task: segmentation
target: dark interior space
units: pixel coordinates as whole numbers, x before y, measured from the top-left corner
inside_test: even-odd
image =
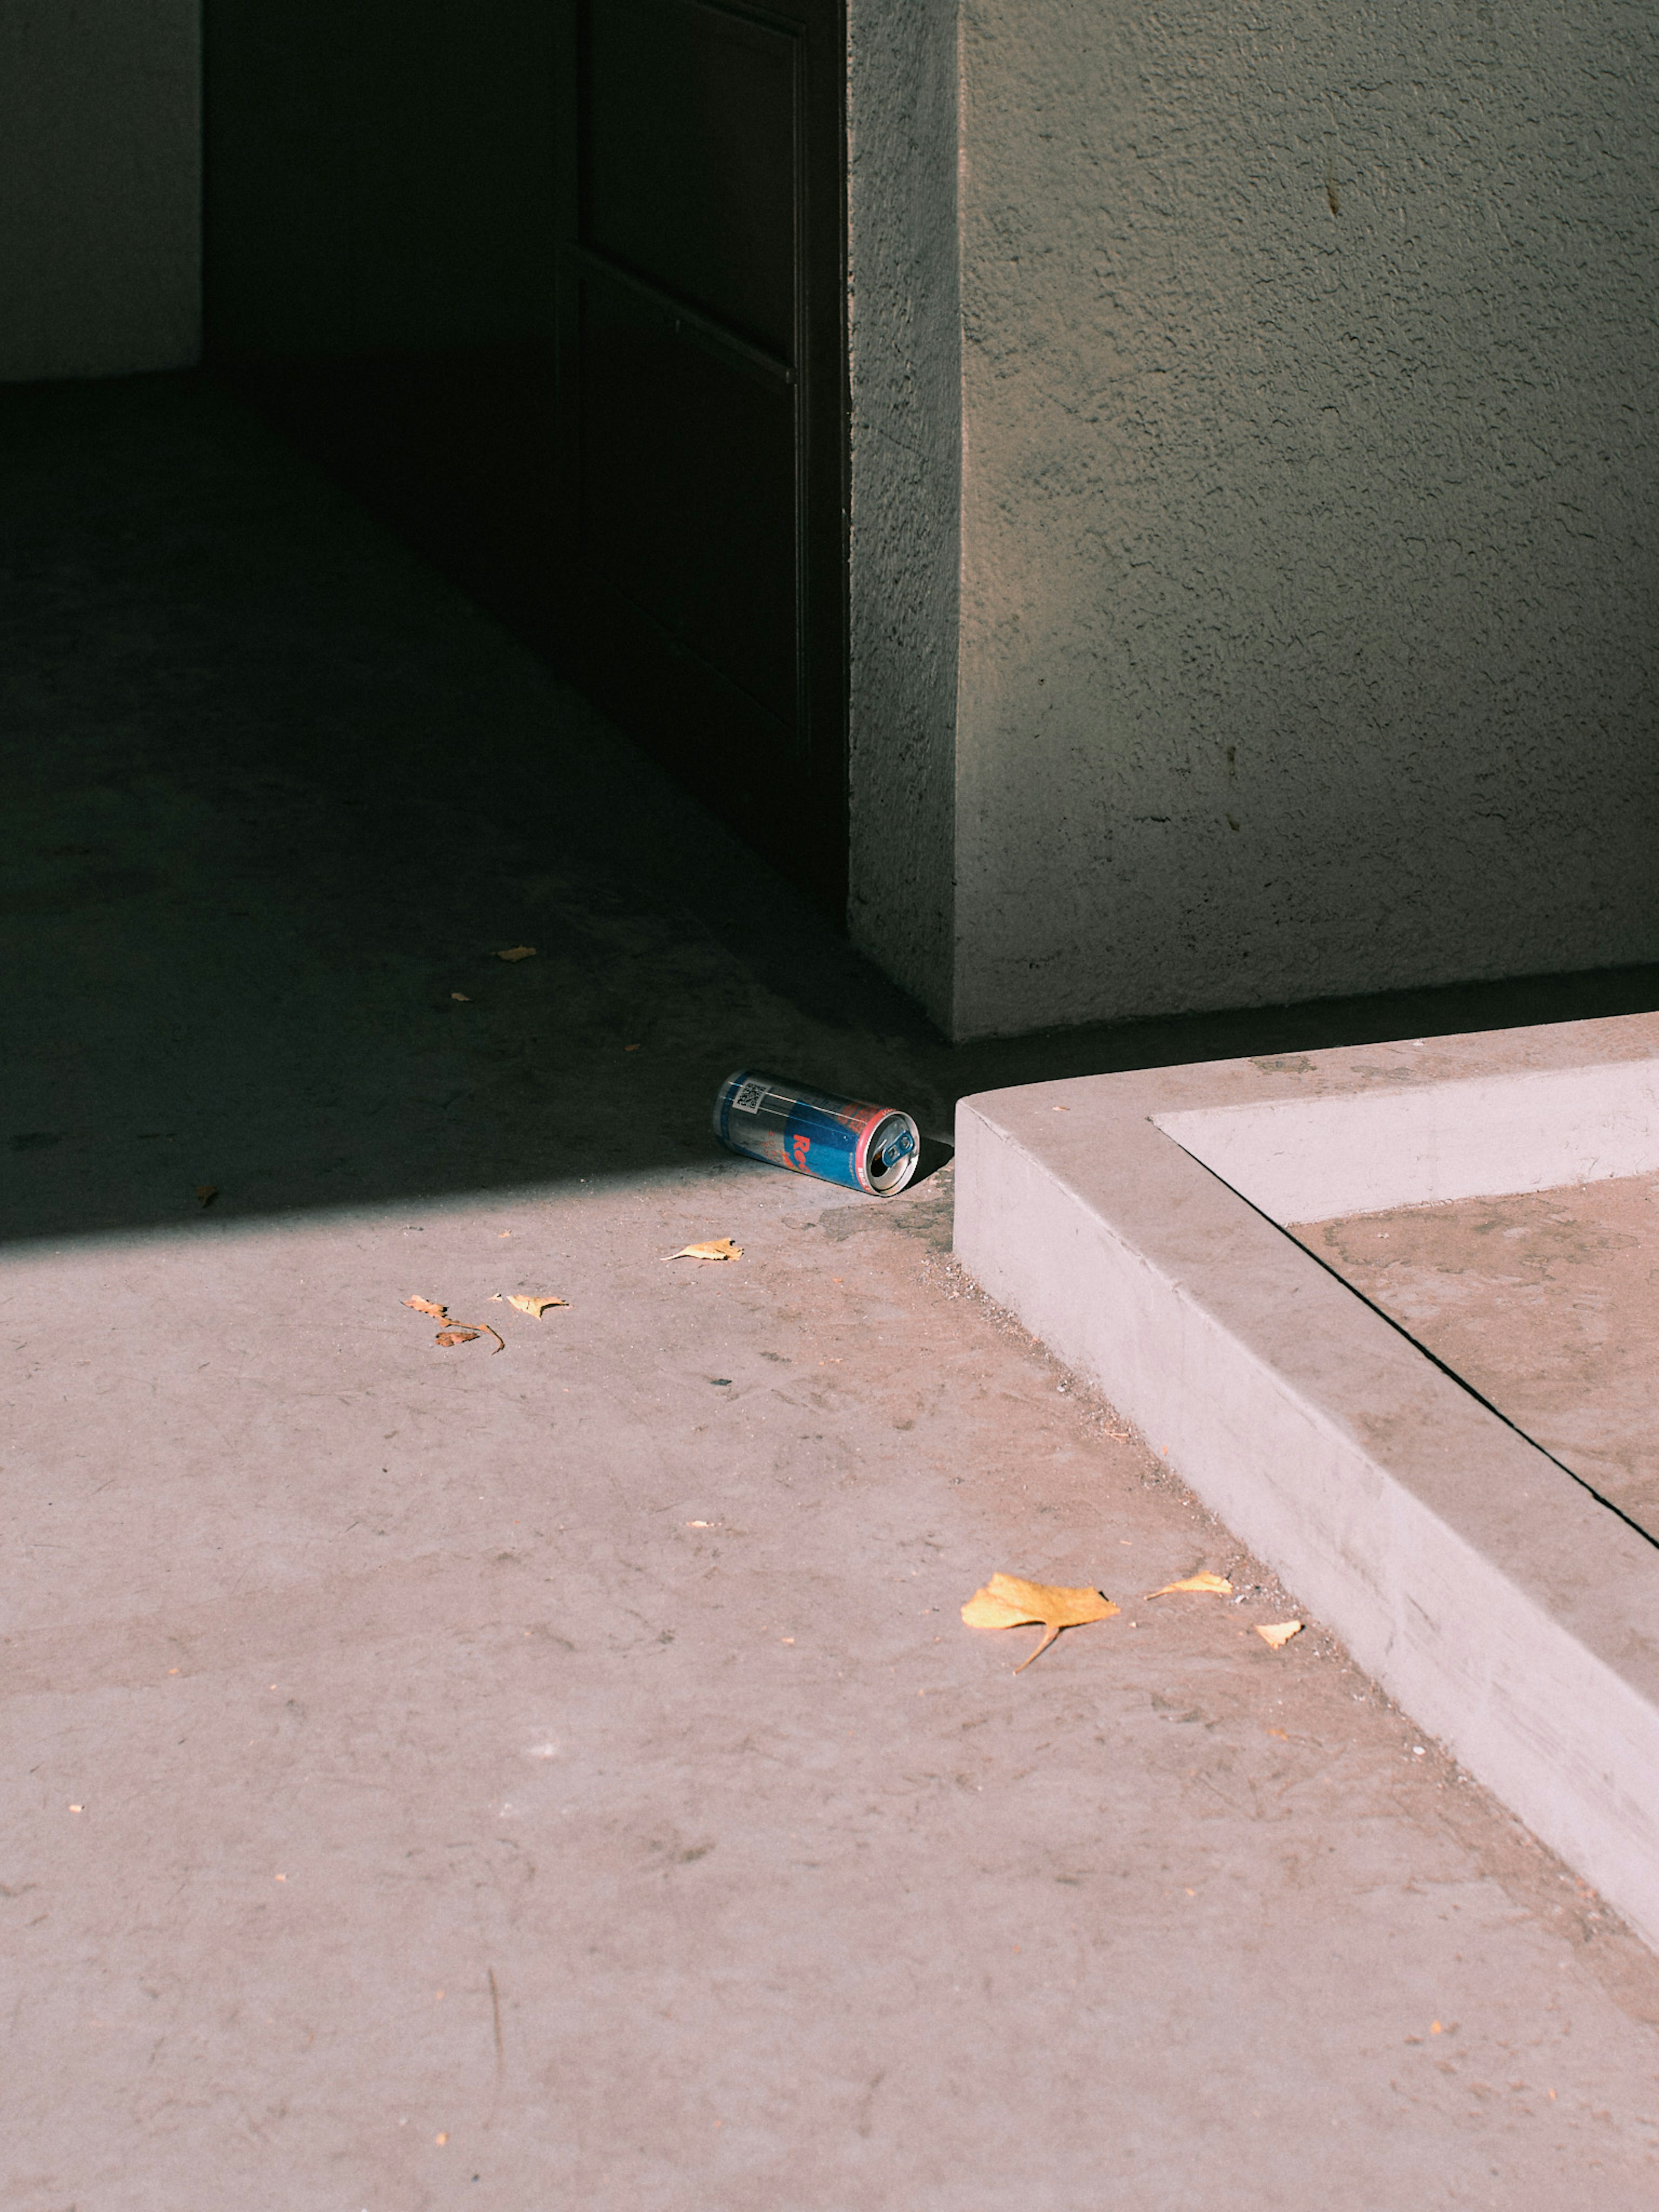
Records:
[[[205,349],[210,368],[652,751],[833,915],[843,906],[846,428],[841,7],[838,0],[790,0],[764,18],[714,0],[498,0],[463,15],[433,0],[410,10],[362,0],[330,9],[261,0],[210,0],[204,20]]]
[[[10,996],[5,1231],[29,1237],[188,1220],[210,1185],[216,1212],[248,1214],[624,1173],[708,1153],[713,1090],[744,1061],[915,1110],[940,1158],[958,1095],[1051,1076],[1635,1011],[1659,1000],[1653,969],[1549,978],[1084,1030],[951,1048],[822,914],[523,646],[210,377],[11,388],[0,396],[0,465],[6,481],[4,926]]]
[[[555,278],[560,221],[557,145],[559,20],[536,0],[486,0],[461,16],[441,0],[279,5],[270,0],[209,0],[204,14],[204,186],[205,349],[211,369],[469,589],[549,653],[559,648],[552,618]]]

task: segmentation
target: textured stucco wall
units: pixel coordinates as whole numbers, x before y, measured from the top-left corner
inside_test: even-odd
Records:
[[[963,0],[963,577],[952,1026],[957,1034],[1659,957],[1659,759],[1651,684],[1656,606],[1654,380],[1658,13],[1644,0],[1398,0],[1344,9],[1277,0],[1106,4],[1108,0]]]
[[[167,369],[193,362],[200,346],[199,0],[6,0],[0,6],[0,380],[46,379]]]
[[[848,0],[848,189],[852,449],[849,749],[850,876],[848,912],[852,934],[949,1028],[953,973],[952,896],[961,438],[957,210],[958,60],[956,0]]]

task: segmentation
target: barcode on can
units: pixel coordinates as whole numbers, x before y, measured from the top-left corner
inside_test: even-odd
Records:
[[[752,1115],[759,1111],[767,1094],[767,1085],[758,1082],[747,1082],[741,1085],[732,1102],[732,1110]]]

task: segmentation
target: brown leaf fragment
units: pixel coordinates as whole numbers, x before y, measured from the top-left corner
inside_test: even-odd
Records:
[[[1233,1586],[1227,1578],[1206,1571],[1173,1583],[1146,1595],[1149,1598],[1184,1592],[1189,1592],[1229,1595],[1233,1595]]]
[[[728,1237],[690,1244],[665,1257],[672,1260],[688,1258],[699,1261],[736,1261],[743,1256],[743,1249]]]
[[[1047,1631],[1035,1650],[1012,1671],[1022,1672],[1065,1628],[1109,1619],[1120,1609],[1097,1589],[1042,1585],[998,1572],[961,1607],[961,1618],[970,1627],[997,1628],[1042,1623]]]
[[[449,1347],[476,1340],[484,1333],[495,1338],[495,1351],[498,1352],[505,1349],[504,1339],[492,1326],[487,1323],[474,1324],[452,1319],[447,1327],[436,1333],[435,1342],[441,1346]]]
[[[210,1206],[219,1194],[217,1188],[210,1184],[204,1184],[197,1188],[194,1194],[200,1204],[204,1209]]]
[[[447,1311],[446,1307],[418,1296],[410,1296],[402,1302],[405,1306],[428,1316],[442,1321],[447,1318]]]
[[[469,995],[458,991],[452,991],[450,996],[452,1000],[459,1003],[471,1003]]]
[[[536,947],[527,945],[520,945],[497,951],[494,956],[503,962],[514,963],[536,956]]]
[[[516,1310],[538,1319],[551,1308],[567,1306],[568,1302],[562,1297],[548,1296],[509,1295],[505,1302]]]
[[[1273,1650],[1278,1650],[1303,1631],[1304,1624],[1299,1621],[1289,1621],[1284,1623],[1270,1625],[1256,1625],[1256,1632]]]

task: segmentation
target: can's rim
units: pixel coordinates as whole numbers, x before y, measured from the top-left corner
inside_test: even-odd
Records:
[[[896,1195],[913,1180],[920,1160],[921,1130],[912,1116],[901,1109],[888,1109],[872,1127],[864,1148],[865,1173],[872,1194],[884,1197]],[[908,1135],[908,1147],[887,1166],[881,1165],[881,1154],[898,1135]]]

